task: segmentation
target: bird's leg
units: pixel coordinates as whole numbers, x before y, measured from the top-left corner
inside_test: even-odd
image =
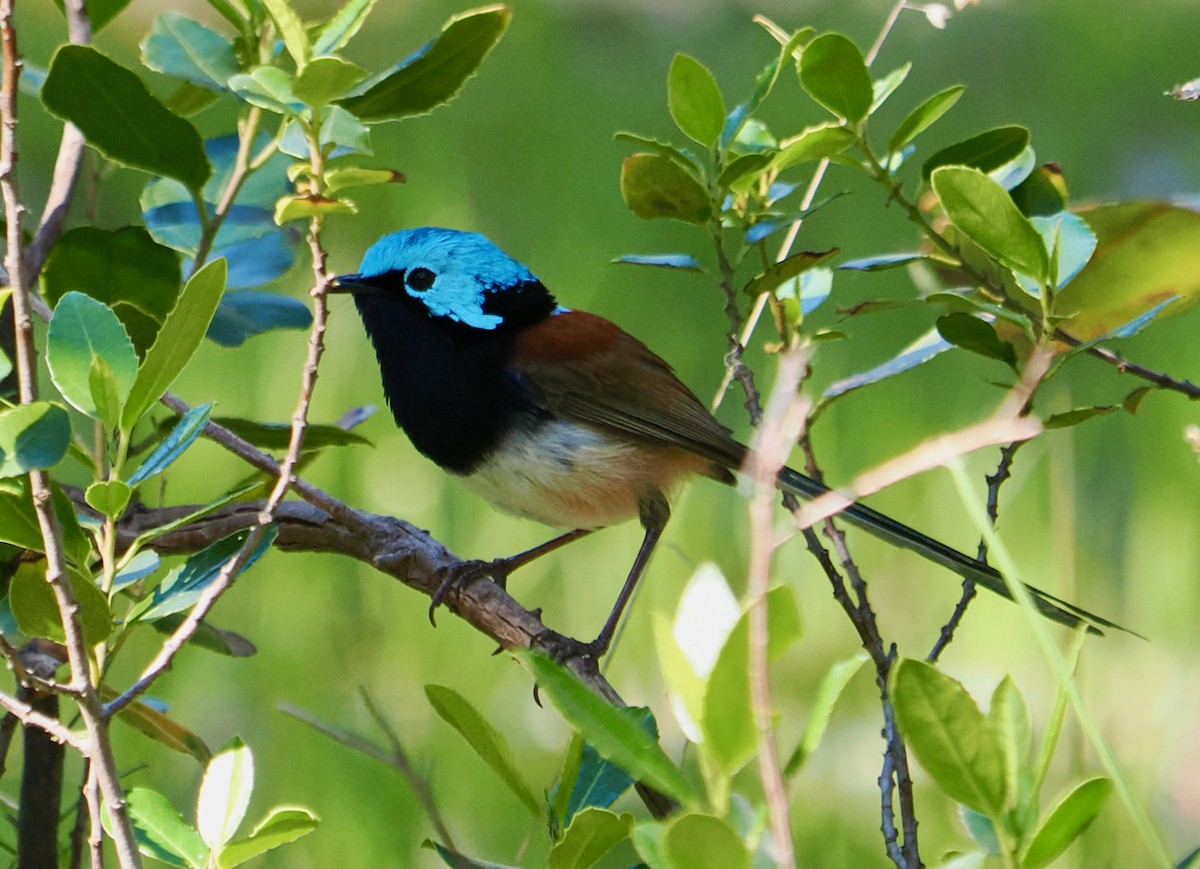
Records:
[[[670,516],[669,503],[661,492],[655,491],[642,497],[639,501],[639,517],[645,531],[644,538],[622,589],[605,623],[597,637],[591,643],[584,643],[549,632],[539,643],[551,657],[560,662],[569,658],[587,656],[597,660],[607,652],[624,611]]]
[[[510,557],[496,559],[491,561],[476,560],[461,562],[442,570],[445,575],[432,596],[429,612],[430,622],[436,626],[434,614],[451,587],[467,585],[486,575],[503,588],[511,573],[534,560],[590,533],[596,529],[575,529],[530,549]]]

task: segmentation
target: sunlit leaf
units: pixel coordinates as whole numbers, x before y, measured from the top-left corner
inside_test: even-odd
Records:
[[[668,76],[668,104],[670,113],[677,126],[684,134],[703,145],[711,147],[721,133],[725,120],[725,109],[722,95],[713,74],[701,63],[687,54],[677,53],[672,60]]]
[[[804,48],[800,63],[800,80],[804,88],[816,101],[835,114],[854,124],[860,123],[867,115],[873,101],[873,86],[861,52],[851,40],[839,33],[825,33],[815,38]]]
[[[947,796],[988,816],[998,816],[1004,807],[1006,793],[1003,752],[993,728],[960,683],[925,662],[905,658],[895,667],[892,695],[900,728],[920,763]]]
[[[909,114],[899,125],[889,141],[889,150],[896,153],[943,116],[960,98],[965,88],[961,84],[948,88],[930,97],[914,109]]]
[[[613,847],[628,837],[633,825],[633,816],[627,813],[617,814],[593,806],[579,812],[567,828],[562,838],[551,850],[548,863],[549,869],[584,869],[593,865]]]
[[[796,136],[781,143],[781,148],[773,160],[774,167],[779,170],[804,162],[817,161],[838,155],[853,145],[856,140],[855,134],[847,128],[831,124],[823,124],[807,128]]]
[[[1051,811],[1032,838],[1021,860],[1021,869],[1040,869],[1049,865],[1063,853],[1069,845],[1081,835],[1098,815],[1112,788],[1112,783],[1108,778],[1096,777],[1081,783],[1061,800]]]
[[[1046,248],[1039,233],[1020,212],[1004,189],[977,169],[958,166],[943,166],[934,171],[931,179],[934,190],[955,227],[1006,267],[1040,281],[1046,279],[1049,267]]]
[[[703,270],[699,262],[691,255],[683,254],[635,255],[629,254],[615,258],[612,262],[617,263],[660,267],[695,272],[699,272]]]
[[[800,770],[807,759],[817,748],[827,728],[837,701],[853,677],[868,659],[867,653],[861,650],[850,658],[839,661],[832,665],[820,682],[801,740],[787,762],[784,771],[785,777],[790,777]]]
[[[901,373],[925,363],[953,347],[933,328],[887,361],[866,371],[837,381],[829,385],[823,394],[826,399],[837,397],[851,391]]]
[[[208,762],[198,795],[196,815],[198,831],[205,844],[218,851],[233,838],[246,813],[254,785],[254,760],[250,749],[236,736]]]
[[[687,813],[675,817],[665,828],[661,842],[662,852],[671,867],[721,866],[725,869],[749,869],[751,862],[751,854],[743,841],[727,822],[718,817],[696,813]]]
[[[346,95],[354,85],[366,78],[367,71],[356,65],[337,57],[316,57],[304,67],[294,82],[293,90],[295,97],[311,107],[323,107],[329,103]]]
[[[217,260],[201,268],[187,283],[180,294],[175,307],[167,317],[144,358],[122,414],[121,426],[127,433],[170,386],[199,346],[215,311],[225,287],[225,260]]]
[[[102,362],[116,390],[117,411],[127,397],[137,374],[138,360],[132,341],[114,312],[101,302],[81,293],[73,291],[63,296],[56,304],[47,337],[47,363],[53,379],[61,394],[80,411],[97,419],[107,419],[112,415],[98,412],[98,403],[92,389],[93,370],[98,360]]]
[[[357,33],[376,4],[377,0],[348,0],[345,4],[322,29],[313,43],[313,54],[319,56],[338,51]]]
[[[306,808],[277,806],[271,809],[247,837],[227,843],[220,851],[217,860],[218,869],[228,869],[246,862],[268,851],[296,840],[316,829],[320,823],[318,817]]]
[[[172,866],[184,866],[202,869],[208,864],[209,850],[197,831],[184,821],[180,813],[165,796],[153,790],[138,787],[130,789],[126,794],[129,814],[141,853]]]

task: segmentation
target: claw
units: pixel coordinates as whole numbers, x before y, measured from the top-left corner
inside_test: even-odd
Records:
[[[509,559],[497,559],[493,561],[470,561],[457,563],[442,570],[445,575],[432,595],[428,613],[431,625],[436,627],[435,612],[442,604],[447,593],[453,587],[465,587],[485,576],[502,588],[506,588],[507,577],[510,571]]]

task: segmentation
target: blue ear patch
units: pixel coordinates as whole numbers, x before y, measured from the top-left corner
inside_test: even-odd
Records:
[[[427,289],[417,290],[405,284],[404,290],[408,295],[422,302],[432,316],[447,318],[477,329],[493,330],[503,323],[503,316],[483,311],[487,294],[500,292],[537,279],[525,266],[508,256],[482,234],[428,227],[401,231],[384,236],[366,252],[360,268],[362,277],[373,277],[392,272],[408,273],[421,267],[434,272],[435,280]]]

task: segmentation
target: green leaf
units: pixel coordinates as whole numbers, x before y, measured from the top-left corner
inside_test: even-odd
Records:
[[[1021,860],[1021,869],[1040,869],[1049,865],[1062,854],[1071,843],[1080,836],[1098,815],[1111,790],[1112,784],[1108,778],[1096,777],[1080,784],[1061,800],[1050,813],[1034,835]]]
[[[704,866],[719,867],[723,869],[750,869],[751,855],[746,845],[731,826],[721,818],[695,813],[688,813],[676,817],[667,825],[661,840],[662,852],[670,866],[679,869]]]
[[[874,114],[900,86],[906,79],[912,67],[912,62],[907,62],[872,83],[872,90],[873,98],[870,113]]]
[[[948,88],[930,97],[910,112],[899,125],[889,141],[889,151],[894,153],[899,151],[944,115],[960,98],[965,88],[962,84]]]
[[[692,176],[670,159],[655,154],[634,154],[623,160],[620,180],[622,195],[628,208],[641,219],[671,218],[695,224],[704,224],[712,214],[712,207],[707,192]]]
[[[345,96],[348,91],[367,76],[367,71],[356,65],[336,56],[315,57],[300,73],[294,83],[294,93],[296,98],[315,108],[322,107],[335,100]]]
[[[225,90],[229,79],[241,70],[231,41],[217,32],[194,20],[175,12],[165,12],[156,18],[149,34],[141,44],[143,60],[146,66],[161,73],[180,78],[206,89]]]
[[[978,169],[944,165],[933,172],[932,184],[950,220],[955,227],[1004,266],[1040,281],[1047,279],[1049,266],[1046,249],[1039,233],[1019,211],[1006,191],[998,184]]]
[[[1016,351],[1012,344],[1000,338],[992,324],[970,314],[958,312],[945,315],[937,320],[936,327],[940,335],[948,342],[963,349],[1001,362],[1016,370]]]
[[[838,249],[835,248],[821,252],[805,251],[793,254],[786,259],[773,265],[750,281],[744,288],[744,293],[753,298],[764,292],[771,292],[787,281],[826,262],[838,253]]]
[[[198,795],[196,815],[199,835],[210,848],[219,852],[226,843],[230,841],[244,818],[254,786],[254,763],[251,751],[237,736],[208,762]]]
[[[85,500],[88,505],[103,515],[115,520],[121,516],[129,502],[132,492],[127,484],[118,480],[95,482],[88,486],[85,495]]]
[[[946,165],[961,165],[976,168],[986,173],[998,168],[1018,157],[1029,144],[1029,130],[1019,126],[1005,126],[990,130],[936,152],[922,166],[923,177],[928,180],[936,168]]]
[[[21,564],[9,584],[9,604],[22,632],[30,637],[43,637],[62,643],[65,638],[63,626],[53,590],[45,578],[45,563]],[[113,625],[112,616],[105,596],[92,580],[69,570],[70,585],[78,608],[78,617],[86,644],[91,645],[102,642],[110,635]]]
[[[635,824],[631,838],[635,848],[649,869],[668,869],[668,864],[663,853],[663,839],[666,824],[654,821],[643,821]]]
[[[805,90],[820,104],[833,113],[856,125],[866,118],[873,101],[873,86],[861,52],[855,43],[843,35],[836,33],[827,33],[817,37],[804,48],[800,62],[800,81]]]
[[[58,463],[66,453],[71,437],[71,426],[69,414],[61,405],[41,401],[30,404],[19,405],[0,411],[0,478],[17,476],[36,469],[47,469]]]
[[[1096,235],[1097,247],[1084,268],[1056,296],[1056,310],[1076,313],[1061,327],[1075,338],[1085,341],[1097,339],[1161,305],[1172,316],[1190,309],[1200,297],[1200,271],[1196,267],[1196,251],[1200,249],[1200,213],[1161,202],[1132,202],[1093,208],[1079,214]],[[1179,300],[1169,305],[1164,304],[1175,296]]]
[[[144,356],[164,320],[176,303],[181,285],[179,257],[175,252],[159,244],[142,227],[127,227],[112,232],[87,225],[67,230],[51,251],[41,275],[42,290],[49,304],[56,307],[66,295],[76,290],[108,306],[117,316],[140,356]],[[115,375],[121,367],[109,360]]]
[[[85,5],[93,34],[99,33],[103,29],[122,11],[129,5],[130,0],[86,0]],[[64,9],[63,0],[54,0],[60,11]]]
[[[97,396],[93,388],[93,377],[105,383],[104,371],[115,386],[117,409],[127,397],[137,375],[138,357],[130,337],[113,311],[103,303],[73,290],[62,297],[55,307],[47,338],[47,363],[53,380],[63,397],[84,414],[107,422],[112,420],[112,413],[99,413],[98,404],[113,399],[100,397],[107,394],[107,386]],[[96,369],[97,362],[105,367]]]
[[[185,413],[167,436],[142,463],[139,467],[128,479],[128,486],[135,486],[164,470],[178,458],[202,433],[208,423],[212,407],[211,402],[191,408]]]
[[[749,189],[767,167],[771,166],[773,154],[757,152],[743,155],[739,157],[723,169],[718,178],[718,186],[723,189],[736,188],[738,192]]]
[[[312,56],[312,48],[303,22],[287,0],[260,0],[273,20],[288,52],[292,57],[299,69],[303,69]]]
[[[214,421],[260,449],[269,450],[282,450],[287,448],[291,434],[291,423],[264,423],[233,417],[216,417]],[[371,441],[358,433],[333,425],[313,424],[306,429],[304,447],[309,449],[360,444],[370,445]]]
[[[460,695],[450,688],[431,684],[425,686],[425,693],[433,709],[464,738],[480,758],[496,773],[535,818],[541,815],[541,805],[519,773],[509,748],[502,735],[497,731]]]
[[[712,147],[720,135],[725,122],[725,106],[719,87],[711,72],[700,62],[687,54],[677,53],[672,60],[668,75],[668,105],[671,116],[680,130],[690,138],[708,147]]]
[[[128,810],[141,853],[147,856],[174,866],[185,866],[201,869],[207,865],[210,852],[195,829],[185,822],[181,815],[164,795],[146,788],[132,788],[126,794]]]
[[[239,74],[230,78],[229,83],[230,88],[245,101],[273,112],[285,115],[297,114],[305,107],[295,94],[293,77],[286,71],[274,66],[258,66],[245,73]]]
[[[22,489],[19,493],[0,489],[0,541],[20,548],[38,552],[44,551],[44,544],[38,520],[28,491]]]
[[[989,709],[988,719],[1002,746],[1005,761],[1006,787],[1019,834],[1023,838],[1027,821],[1033,820],[1035,796],[1032,792],[1033,773],[1031,764],[1032,742],[1032,731],[1028,711],[1020,691],[1010,676],[1005,676],[993,693]]]
[[[165,747],[177,752],[191,756],[203,764],[207,764],[211,757],[211,751],[201,737],[191,730],[163,713],[138,700],[133,700],[119,710],[117,718]],[[106,703],[111,702],[119,693],[111,687],[101,685],[100,692],[102,701]]]
[[[797,164],[831,158],[843,152],[854,144],[856,137],[852,131],[843,126],[831,124],[823,124],[807,128],[797,135],[781,143],[781,148],[772,160],[774,168],[781,170]]]
[[[1018,208],[1027,216],[1050,216],[1066,210],[1067,204],[1067,190],[1061,169],[1055,164],[1045,164],[1034,169],[1028,177],[1009,192]]]
[[[127,433],[167,390],[199,347],[224,290],[226,273],[225,261],[221,259],[209,263],[196,272],[184,287],[173,310],[166,318],[153,344],[146,353],[122,413],[121,428]]]
[[[502,5],[492,5],[450,17],[438,37],[415,52],[359,94],[338,102],[364,122],[372,123],[424,114],[452,99],[478,67],[503,34],[511,18],[511,9]]]
[[[248,638],[233,631],[218,628],[203,620],[188,638],[187,643],[194,648],[203,649],[227,657],[251,657],[257,653],[257,648]],[[186,613],[179,612],[154,619],[150,624],[159,633],[169,637],[176,631],[186,618]]]
[[[905,658],[895,667],[892,695],[900,728],[921,764],[942,791],[951,798],[990,817],[997,817],[1005,807],[1004,754],[994,730],[961,684],[924,662]]]
[[[1067,285],[1082,269],[1093,255],[1097,245],[1097,237],[1083,220],[1075,214],[1063,212],[1050,216],[1035,216],[1028,218],[1031,224],[1039,232],[1046,250],[1051,252],[1049,275],[1057,289]],[[1040,287],[1026,276],[1016,275],[1017,283],[1026,291],[1036,298],[1040,292]]]
[[[1055,429],[1071,427],[1094,418],[1105,415],[1117,409],[1120,405],[1096,406],[1082,407],[1051,415],[1044,422],[1044,429]]]
[[[705,751],[727,775],[732,775],[753,756],[758,743],[758,734],[754,724],[750,691],[749,666],[749,613],[744,611],[726,638],[710,674],[705,682],[700,723]],[[789,588],[780,586],[769,591],[767,596],[769,649],[767,658],[774,659],[800,637],[800,621],[794,598]]]
[[[833,664],[821,681],[800,741],[785,767],[784,775],[789,778],[797,773],[811,754],[817,749],[830,720],[838,699],[852,678],[868,659],[867,653],[861,650],[851,657]]]
[[[652,138],[637,135],[626,132],[618,132],[613,135],[615,140],[631,144],[643,151],[667,158],[682,168],[694,177],[701,175],[702,171],[695,161],[691,157],[672,145]]]
[[[329,21],[317,36],[313,43],[313,55],[320,56],[338,51],[357,33],[376,4],[377,0],[349,0]]]
[[[95,407],[95,414],[107,430],[115,430],[119,424],[122,399],[121,390],[111,368],[104,358],[97,357],[92,360],[88,373],[88,384],[90,397]],[[137,358],[130,342],[130,350],[135,361],[135,371]]]
[[[538,684],[566,720],[580,731],[602,756],[616,763],[636,778],[682,802],[691,802],[694,798],[693,788],[681,772],[664,754],[654,738],[650,736],[635,722],[592,692],[568,672],[545,656],[534,651],[518,655],[532,671]]]
[[[373,168],[357,166],[339,166],[327,170],[325,174],[326,190],[331,194],[347,188],[362,186],[370,186],[391,183],[404,183],[406,177],[399,172],[389,169]]]
[[[453,869],[520,869],[512,866],[474,859],[450,848],[428,839],[422,841],[422,847],[432,850],[440,857],[445,864]]]
[[[229,843],[220,849],[217,859],[218,869],[226,869],[242,864],[267,851],[296,840],[316,829],[320,819],[307,808],[278,806],[271,809],[248,837]]]
[[[351,200],[330,198],[311,194],[306,195],[290,195],[282,197],[277,201],[273,220],[279,225],[296,220],[308,220],[314,217],[322,217],[333,214],[357,214],[357,208]]]
[[[154,174],[174,178],[193,189],[199,189],[211,173],[200,136],[189,122],[171,113],[152,96],[138,77],[89,46],[65,44],[56,52],[42,90],[42,102],[52,114],[77,126],[90,144],[112,161]]]
[[[160,586],[136,605],[126,616],[126,621],[131,623],[136,620],[151,621],[189,609],[196,603],[205,588],[218,577],[225,566],[239,551],[250,533],[248,528],[214,542],[204,549],[189,556],[183,565],[171,571],[163,580]],[[273,542],[278,532],[277,526],[270,526],[258,544],[242,564],[238,575],[250,569]]]
[[[578,813],[568,827],[563,837],[550,851],[548,866],[552,869],[587,869],[596,863],[614,846],[629,836],[633,826],[633,816],[627,813],[618,814],[594,807],[588,807]]]

